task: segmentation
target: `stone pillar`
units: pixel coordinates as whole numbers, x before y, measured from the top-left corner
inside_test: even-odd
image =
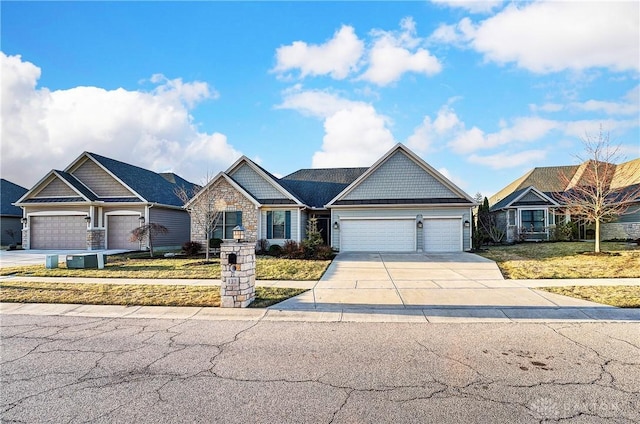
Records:
[[[26,250],[30,249],[30,229],[28,228],[23,228],[22,231],[22,248]]]
[[[220,261],[221,265],[221,307],[230,307],[241,308],[246,307],[255,299],[255,244],[242,242],[226,242],[221,245]]]

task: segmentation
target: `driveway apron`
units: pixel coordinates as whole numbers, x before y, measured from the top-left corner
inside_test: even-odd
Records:
[[[502,316],[505,309],[524,308],[595,307],[603,305],[537,291],[512,281],[504,279],[495,262],[470,253],[363,253],[340,253],[312,290],[275,306],[282,310],[323,310],[327,311],[400,309],[407,310],[415,309],[426,314],[444,315],[441,309],[457,310],[457,316],[469,313]]]

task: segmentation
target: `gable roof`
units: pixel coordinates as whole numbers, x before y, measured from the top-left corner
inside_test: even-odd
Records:
[[[369,168],[317,168],[315,169],[301,169],[280,179],[279,182],[286,187],[289,191],[293,193],[307,205],[313,208],[322,208],[356,179],[365,172]]]
[[[195,185],[170,172],[171,177],[167,177],[152,171],[89,152],[84,152],[63,171],[52,170],[21,197],[16,203],[52,203],[101,201],[102,202],[142,202],[155,203],[170,206],[182,206],[183,202],[176,193],[176,187],[181,186],[190,189]],[[107,173],[131,192],[131,196],[121,196],[111,197],[99,196],[73,174],[73,169],[79,164],[84,163],[85,159],[91,161]],[[52,177],[58,178],[79,195],[75,197],[29,198],[37,190],[50,182]]]
[[[544,193],[532,186],[530,186],[518,190],[510,194],[499,202],[490,207],[490,211],[496,211],[501,209],[508,208],[513,205],[517,204],[520,206],[526,205],[528,203],[537,205],[544,204],[559,206],[559,204],[550,196]],[[533,202],[519,202],[530,193],[533,193],[541,200]]]
[[[190,205],[207,191],[209,187],[215,185],[218,180],[223,179],[244,196],[252,202],[255,206],[261,206],[260,202],[250,193],[248,192],[229,176],[225,172],[220,172],[213,178],[203,187],[198,187],[196,192],[189,201],[186,202],[183,207],[186,209],[189,209]]]
[[[182,206],[183,202],[175,192],[176,186],[181,186],[188,190],[195,185],[174,174],[174,183],[162,175],[149,170],[122,162],[93,153],[85,151],[84,155],[93,160],[114,177],[128,188],[141,197],[142,200],[151,203],[155,203],[176,206]],[[70,168],[78,161],[76,161],[66,169]]]
[[[381,158],[325,205],[329,207],[344,205],[398,205],[405,204],[409,205],[422,204],[463,204],[471,206],[476,204],[470,196],[402,144],[398,143]],[[366,184],[367,180],[394,158],[403,157],[403,163],[409,163],[413,169],[440,189],[439,194],[422,198],[393,191],[389,191],[379,198],[372,198],[368,195],[364,196],[360,195],[359,198],[347,199],[347,197],[362,185]],[[391,172],[392,176],[391,181],[397,176]]]
[[[244,155],[229,167],[225,174],[231,177],[237,185],[243,188],[246,192],[251,194],[258,202],[264,205],[279,205],[294,204],[300,206],[304,206],[304,202],[294,193],[287,188],[280,180]],[[256,187],[248,187],[246,182],[241,181],[235,174],[243,168],[245,165],[260,178],[269,188],[269,192],[278,192],[278,198],[271,195],[266,195],[256,192]]]
[[[20,199],[28,190],[25,188],[3,178],[0,181],[0,215],[5,216],[4,215],[22,217],[22,209],[12,204]]]
[[[583,177],[584,168],[591,162],[586,161],[579,165],[543,167],[536,167],[526,173],[521,177],[517,179],[489,198],[489,202],[492,208],[502,203],[514,193],[531,186],[535,187],[540,192],[546,193],[547,197],[552,197],[553,193],[558,193],[566,191],[572,186],[578,184]],[[611,188],[621,188],[636,184],[640,184],[640,158],[617,165],[609,164],[613,166],[614,171],[611,181]]]

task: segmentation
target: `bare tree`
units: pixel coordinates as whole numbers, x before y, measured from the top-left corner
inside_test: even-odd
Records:
[[[176,195],[182,200],[184,207],[190,214],[192,227],[196,229],[196,233],[200,232],[203,237],[204,241],[206,261],[209,261],[210,255],[210,240],[213,235],[215,229],[219,222],[223,212],[226,208],[226,203],[222,200],[216,198],[215,189],[211,183],[213,178],[208,174],[202,186],[194,186],[193,188],[177,187],[175,191]]]
[[[559,194],[558,199],[564,210],[572,216],[586,223],[595,223],[595,253],[600,252],[600,227],[602,223],[608,222],[625,213],[633,202],[637,202],[640,198],[640,185],[626,185],[619,182],[635,180],[640,172],[639,168],[620,170],[615,163],[622,160],[618,145],[613,145],[610,141],[609,133],[600,128],[597,135],[586,134],[583,139],[584,154],[575,156],[580,160],[581,164],[575,174],[569,176],[563,173],[559,176],[565,187],[565,191]],[[620,175],[624,173],[629,175]]]
[[[170,231],[166,227],[160,224],[156,223],[148,223],[136,228],[131,231],[131,241],[137,241],[141,243],[148,238],[149,249],[150,251],[150,256],[154,257],[153,242],[154,237],[160,234],[166,234]]]

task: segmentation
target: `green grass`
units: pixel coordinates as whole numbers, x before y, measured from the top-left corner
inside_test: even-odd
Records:
[[[220,288],[216,286],[152,285],[75,283],[64,283],[5,281],[0,283],[0,302],[29,303],[56,303],[106,305],[145,306],[179,306],[216,307],[220,305]],[[307,291],[305,289],[289,288],[256,287],[256,297],[250,307],[259,308],[267,307]]]
[[[79,277],[112,278],[189,279],[219,279],[221,270],[219,258],[213,259],[207,264],[203,258],[156,258],[142,257],[135,255],[117,255],[109,256],[104,269],[68,269],[62,264],[58,269],[47,269],[42,265],[6,268],[0,269],[0,275],[32,276],[39,277]],[[331,261],[327,260],[292,260],[275,258],[267,256],[259,256],[256,260],[256,280],[281,280],[310,281],[319,280]]]
[[[525,243],[508,246],[494,246],[482,251],[476,252],[482,256],[495,261],[506,279],[557,279],[580,278],[640,278],[640,248],[626,243],[608,242],[602,243],[601,249],[604,253],[600,255],[593,255],[593,243],[583,242],[560,242],[556,243]]]
[[[640,308],[640,286],[570,286],[568,287],[552,287],[538,288],[540,290],[595,302],[612,306],[624,308]]]

